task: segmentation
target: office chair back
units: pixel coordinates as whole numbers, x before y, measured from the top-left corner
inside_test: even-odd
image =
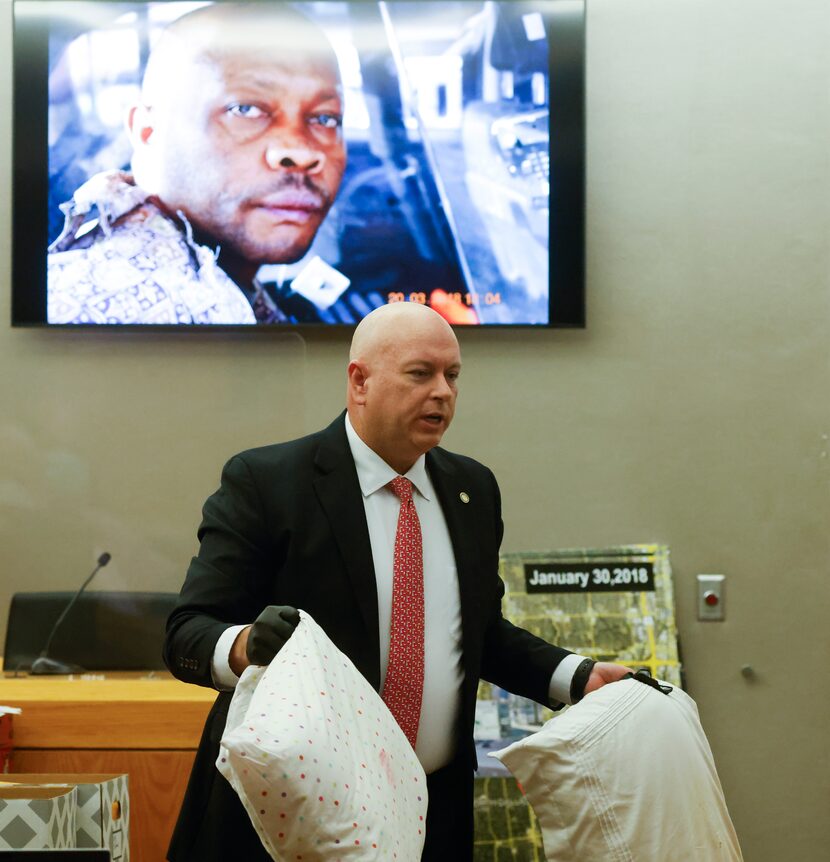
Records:
[[[90,591],[82,594],[55,632],[49,652],[50,657],[78,665],[86,670],[151,670],[165,668],[161,655],[166,621],[178,598],[178,593],[109,591]],[[42,651],[53,626],[74,595],[72,591],[14,593],[10,605],[3,660],[5,671],[27,670]]]

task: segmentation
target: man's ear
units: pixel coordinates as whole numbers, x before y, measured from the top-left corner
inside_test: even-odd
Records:
[[[150,108],[141,104],[134,104],[128,111],[125,124],[134,149],[138,149],[139,146],[147,144],[154,131]]]
[[[369,374],[366,365],[358,361],[351,361],[348,366],[347,373],[349,393],[354,404],[364,404],[366,399],[366,394]]]

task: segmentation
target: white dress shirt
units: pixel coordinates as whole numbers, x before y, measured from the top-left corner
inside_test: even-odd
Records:
[[[460,693],[463,674],[461,663],[461,621],[458,579],[452,544],[441,507],[425,466],[423,454],[405,475],[414,485],[413,499],[421,526],[423,550],[425,625],[425,677],[416,753],[424,769],[428,774],[450,762],[454,754],[454,730],[460,706]],[[352,426],[347,415],[345,419],[348,442],[354,459],[364,504],[377,585],[380,655],[381,690],[388,666],[390,634],[394,548],[400,501],[386,485],[399,474],[364,443]],[[218,689],[233,689],[239,679],[229,667],[230,648],[244,625],[229,627],[217,641],[212,663],[213,680]],[[550,697],[553,702],[570,703],[569,691],[572,675],[584,657],[576,654],[565,657],[551,678]]]
[[[452,544],[440,504],[425,466],[423,454],[405,475],[414,485],[413,499],[421,526],[423,558],[425,631],[424,636],[424,688],[415,753],[428,774],[448,764],[454,756],[454,731],[458,717],[463,670],[461,664],[461,619],[459,587]],[[390,637],[394,550],[400,501],[387,485],[399,474],[360,439],[346,417],[346,428],[349,444],[354,458],[364,503],[377,585],[380,647],[381,690],[388,666]]]

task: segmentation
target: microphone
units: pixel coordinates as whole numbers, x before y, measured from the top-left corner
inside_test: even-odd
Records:
[[[32,664],[30,674],[34,675],[57,674],[66,674],[83,672],[83,668],[77,665],[66,663],[49,657],[48,653],[54,636],[60,625],[85,589],[100,569],[108,564],[111,558],[110,553],[104,552],[99,556],[96,566],[72,598],[53,626],[50,632],[44,647],[39,656]]]

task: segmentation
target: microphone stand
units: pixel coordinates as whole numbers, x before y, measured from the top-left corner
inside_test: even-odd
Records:
[[[111,555],[107,552],[103,552],[97,560],[97,565],[81,586],[58,618],[51,630],[44,647],[39,656],[33,663],[29,672],[33,675],[62,674],[80,673],[84,671],[82,667],[52,658],[48,655],[54,636],[60,625],[85,589],[100,569],[110,561]]]

